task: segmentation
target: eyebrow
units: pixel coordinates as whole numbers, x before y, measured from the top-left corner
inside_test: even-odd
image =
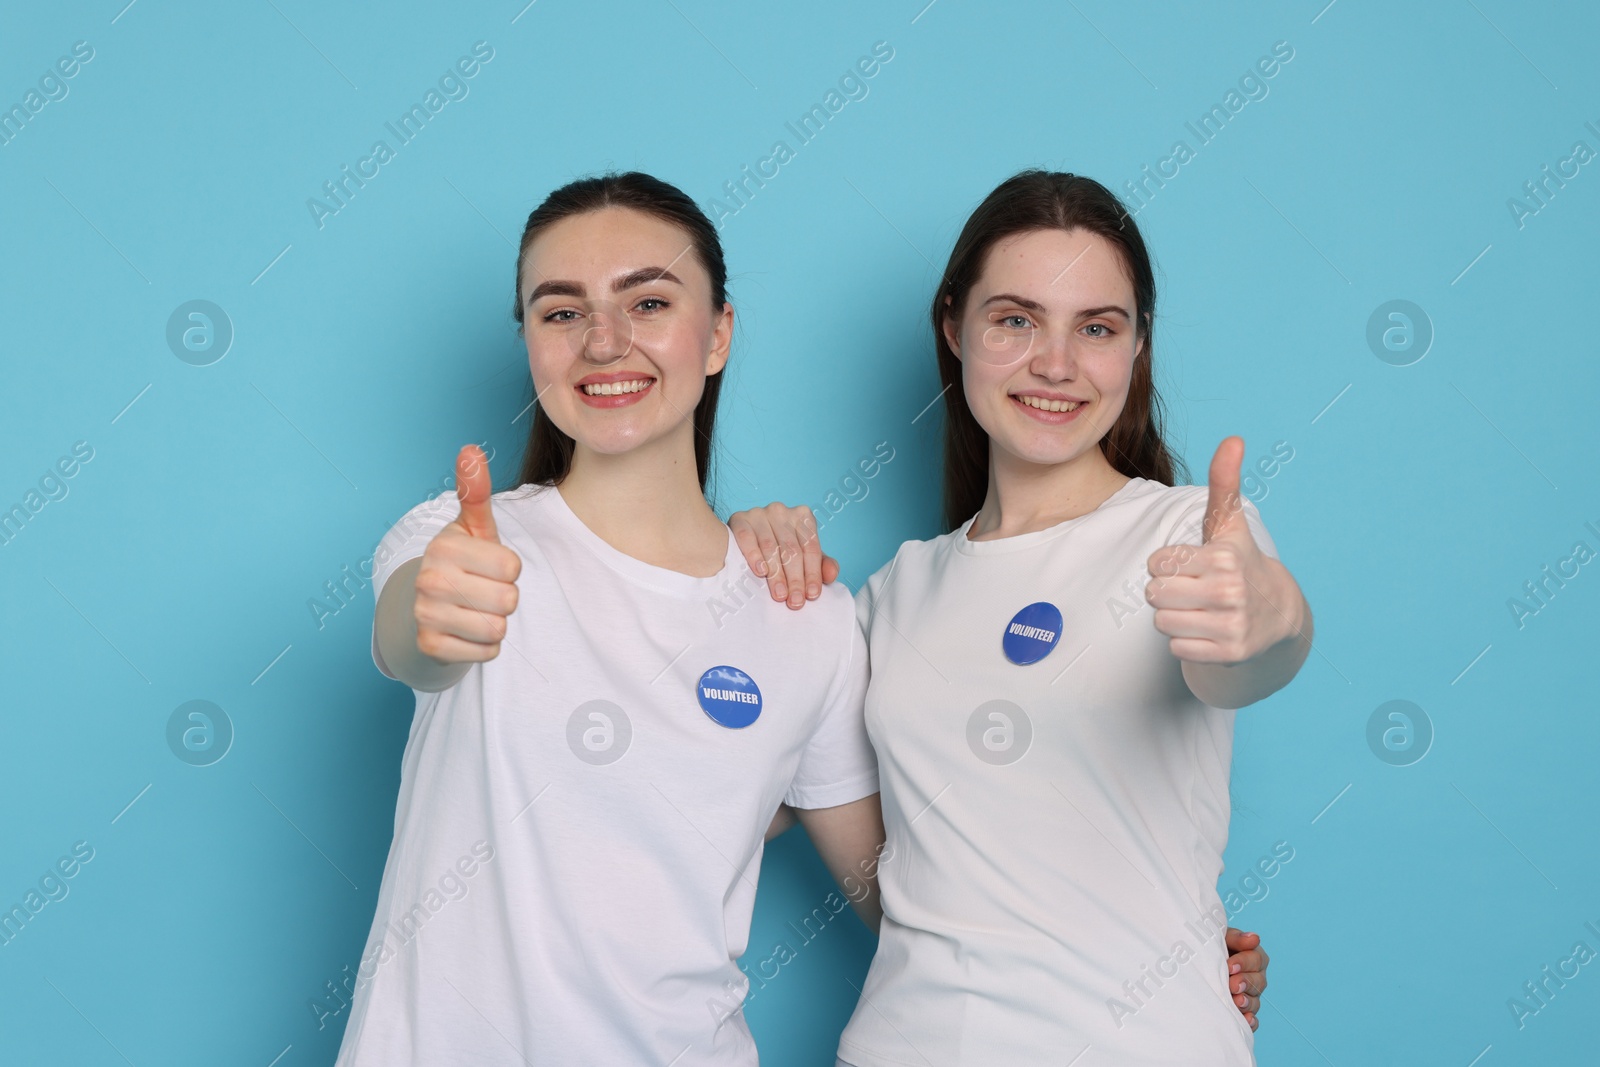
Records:
[[[681,280],[668,269],[660,267],[645,267],[633,270],[614,279],[611,287],[613,292],[620,292],[652,281],[663,281],[682,285]],[[526,303],[530,304],[542,297],[552,295],[578,297],[586,297],[586,288],[582,283],[567,281],[547,280],[536,286],[530,293]]]
[[[1047,309],[1042,304],[1015,294],[1001,293],[988,298],[980,307],[997,302],[1011,302],[1029,310],[1042,312]],[[1124,308],[1112,304],[1099,307],[1084,309],[1076,313],[1082,318],[1115,313],[1126,320],[1130,317]]]

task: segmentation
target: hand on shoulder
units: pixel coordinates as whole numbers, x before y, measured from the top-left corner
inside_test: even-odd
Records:
[[[823,585],[835,581],[839,572],[838,562],[821,551],[816,522],[811,509],[804,505],[793,507],[775,502],[764,507],[744,510],[731,515],[728,524],[751,570],[758,576],[766,579],[772,598],[797,610],[821,595]]]

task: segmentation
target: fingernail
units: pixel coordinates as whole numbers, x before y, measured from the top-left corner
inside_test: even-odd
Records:
[[[1231,963],[1229,966],[1229,974],[1238,974],[1241,970],[1241,966],[1236,963]]]
[[[820,594],[820,587],[814,584],[807,587],[807,595],[808,599],[816,599]]]
[[[781,583],[775,587],[774,595],[775,599],[782,600],[787,599],[787,591],[785,586]]]
[[[765,577],[768,572],[767,564],[763,561],[758,561],[755,570],[758,576]]]

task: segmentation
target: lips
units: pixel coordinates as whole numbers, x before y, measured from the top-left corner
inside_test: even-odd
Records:
[[[1084,401],[1068,398],[1053,398],[1029,394],[1014,394],[1015,399],[1027,406],[1040,410],[1051,412],[1069,412],[1077,409]]]
[[[1023,414],[1032,419],[1051,424],[1064,424],[1077,418],[1089,402],[1076,398],[1029,393],[1025,394],[1010,394],[1009,398]]]
[[[637,402],[650,392],[657,381],[655,377],[637,372],[612,372],[587,375],[574,385],[574,389],[585,404],[598,408],[613,408],[627,406]]]

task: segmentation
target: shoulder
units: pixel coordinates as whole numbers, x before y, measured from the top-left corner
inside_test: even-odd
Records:
[[[514,488],[492,493],[490,500],[492,510],[497,514],[504,513],[528,520],[540,518],[545,514],[552,493],[556,492],[553,486],[537,483],[526,483]],[[456,499],[452,492],[451,499]]]
[[[1209,488],[1203,485],[1167,485],[1147,479],[1137,479],[1135,484],[1118,497],[1114,510],[1124,511],[1128,516],[1157,524],[1164,530],[1183,529],[1193,526],[1198,537],[1208,500]]]
[[[383,539],[387,551],[403,551],[419,543],[425,543],[460,515],[459,499],[454,489],[447,489],[412,506],[392,524]],[[547,511],[541,499],[542,495],[549,487],[532,483],[491,494],[491,507],[503,536],[515,537],[522,532],[532,532],[548,522]]]
[[[546,498],[547,494],[555,491],[553,486],[529,482],[513,488],[495,492],[491,496],[491,501],[494,505],[511,508],[540,506]]]
[[[923,569],[952,549],[958,538],[964,536],[965,522],[955,530],[928,539],[910,540],[901,543],[893,557],[869,577],[862,587],[862,593],[871,596],[876,596],[897,572]]]
[[[812,615],[814,624],[829,632],[838,631],[848,638],[848,629],[854,625],[855,601],[848,587],[836,581],[830,584],[824,584],[817,600],[808,603],[796,614],[800,616]]]
[[[877,574],[885,574],[896,566],[916,566],[925,564],[951,551],[965,536],[970,520],[963,522],[953,530],[926,539],[913,539],[902,542],[892,559]]]
[[[786,603],[770,600],[763,582],[744,603],[752,606],[737,608],[740,628],[753,631],[757,645],[769,650],[771,655],[793,662],[804,662],[824,677],[834,677],[853,660],[859,633],[854,599],[848,587],[840,581],[822,585],[818,599],[805,602],[798,610],[790,609]]]
[[[450,522],[459,514],[459,502],[455,493],[446,491],[430,497],[412,506],[391,525],[386,537],[392,540],[406,541],[424,533],[432,534]]]
[[[1201,485],[1167,485],[1148,479],[1136,478],[1124,493],[1120,494],[1114,505],[1145,512],[1164,513],[1182,512],[1196,507],[1203,507],[1208,493],[1208,487]]]
[[[1170,486],[1146,480],[1139,493],[1131,495],[1128,501],[1129,506],[1140,510],[1145,514],[1162,521],[1164,525],[1186,527],[1193,525],[1197,532],[1202,524],[1209,495],[1208,487],[1201,485],[1178,485]]]
[[[937,568],[944,557],[953,551],[958,539],[964,536],[966,522],[955,530],[930,538],[902,542],[891,559],[884,564],[861,585],[855,596],[856,615],[864,633],[870,635],[874,605],[884,598],[890,586],[900,582],[901,576],[910,575],[913,587],[920,584],[919,580]]]
[[[1126,497],[1124,504],[1158,528],[1163,543],[1198,543],[1202,540],[1205,520],[1210,503],[1210,491],[1207,485],[1166,486],[1155,482],[1146,481]],[[1246,521],[1256,540],[1269,554],[1276,555],[1276,549],[1267,533],[1257,505],[1247,497],[1241,495],[1240,502]]]
[[[454,520],[460,513],[459,497],[452,487],[431,496],[408,509],[393,525],[392,530],[402,536],[426,526],[441,527]],[[496,492],[491,495],[491,507],[497,513],[506,512],[524,516],[534,513],[539,507],[537,500],[550,487],[529,483],[513,489]]]

